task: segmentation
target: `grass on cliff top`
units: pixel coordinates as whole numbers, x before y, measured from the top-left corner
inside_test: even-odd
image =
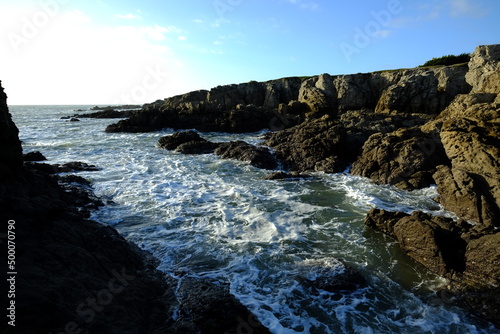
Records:
[[[469,62],[471,58],[470,54],[466,53],[463,53],[459,55],[448,55],[437,58],[434,58],[419,66],[417,67],[443,66],[448,66],[460,64],[467,63]]]

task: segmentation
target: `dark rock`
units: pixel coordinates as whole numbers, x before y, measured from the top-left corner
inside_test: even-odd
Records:
[[[102,107],[96,106],[91,108],[90,110],[91,110],[110,111],[111,110],[118,109],[122,110],[135,109],[140,109],[141,107],[141,105],[122,105],[120,106],[110,106]],[[79,110],[77,111],[81,111],[83,110]]]
[[[328,116],[313,121],[305,122],[300,125],[273,134],[265,143],[274,149],[279,160],[283,162],[285,169],[302,172],[305,171],[322,171],[331,173],[344,171],[352,158],[352,149],[346,146],[346,130],[342,125],[337,123]]]
[[[181,311],[185,316],[190,317],[201,333],[235,333],[271,333],[259,321],[256,317],[229,293],[229,286],[204,280],[184,278],[178,292],[181,304]]]
[[[197,132],[191,130],[189,131],[177,132],[171,135],[165,136],[159,139],[158,146],[161,148],[169,150],[174,150],[181,145],[186,143],[193,142],[202,142],[207,141],[201,137]]]
[[[162,148],[170,150],[174,150],[177,152],[185,154],[204,154],[213,153],[219,144],[210,142],[202,138],[199,134],[194,131],[190,130],[190,131],[181,132],[177,132],[172,135],[167,136],[160,138],[158,146]]]
[[[45,156],[40,152],[38,151],[34,151],[36,152],[30,152],[26,154],[23,155],[23,160],[26,161],[34,162],[45,161],[47,160]]]
[[[89,184],[76,176],[59,178],[64,187],[57,183],[58,178],[36,169],[43,164],[27,163],[23,166],[22,154],[16,128],[7,111],[2,88],[0,96],[0,133],[1,177],[9,176],[0,182],[0,220],[4,222],[15,221],[16,243],[16,324],[15,332],[20,334],[74,332],[95,333],[200,333],[192,319],[206,319],[206,312],[218,307],[206,330],[200,322],[201,333],[213,333],[212,327],[236,333],[250,328],[256,332],[269,333],[266,329],[258,325],[247,309],[226,294],[215,293],[210,297],[198,295],[199,290],[188,289],[184,300],[188,299],[193,306],[199,296],[205,298],[197,305],[190,308],[190,318],[177,317],[179,302],[175,294],[177,284],[156,269],[158,261],[122,237],[111,227],[84,219],[84,214],[79,206],[91,204],[91,200],[80,190]],[[94,169],[88,165],[79,162],[56,167],[45,165],[52,173],[59,168],[76,169]],[[0,238],[0,247],[6,249],[6,238]],[[203,308],[208,300],[212,301],[209,308]]]
[[[21,142],[19,141],[18,134],[20,132],[12,120],[7,104],[7,96],[5,93],[0,80],[0,179],[8,178],[18,173],[22,169],[23,161]]]
[[[108,119],[121,118],[125,118],[129,117],[133,115],[134,111],[130,110],[121,110],[111,109],[107,109],[97,112],[93,113],[79,114],[74,116],[74,117],[85,118]]]
[[[391,184],[403,189],[409,190],[427,187],[434,183],[432,176],[435,172],[438,165],[449,163],[439,137],[435,134],[428,134],[415,127],[409,129],[400,129],[394,132],[386,134],[379,133],[371,136],[363,146],[363,150],[359,157],[353,165],[351,171],[352,175],[359,175],[367,177],[380,184]]]
[[[301,174],[296,172],[292,172],[288,173],[281,171],[277,172],[274,172],[265,177],[266,180],[276,180],[295,179],[303,179],[308,178],[311,176]]]
[[[365,287],[367,284],[366,280],[360,273],[350,266],[339,260],[331,258],[324,260],[315,260],[305,261],[300,265],[298,281],[307,286],[311,286],[317,289],[332,292],[350,291]]]
[[[468,230],[462,226],[457,226],[452,219],[434,216],[417,211],[410,215],[399,212],[395,213],[377,209],[372,209],[368,214],[365,220],[366,225],[382,232],[396,239],[405,253],[431,270],[442,276],[451,277],[457,273],[462,273],[465,269],[465,255],[466,241],[461,238],[461,234]]]
[[[500,308],[500,229],[482,229],[470,225],[460,220],[456,222],[448,218],[438,217],[420,212],[415,212],[411,215],[399,212],[389,212],[373,208],[368,214],[365,220],[366,225],[382,232],[396,239],[403,251],[432,271],[451,280],[447,289],[440,294],[444,302],[458,305],[479,316],[500,326],[498,315]]]
[[[49,164],[33,162],[26,162],[25,165],[31,168],[47,174],[67,173],[71,172],[90,171],[96,171],[100,170],[96,166],[81,162],[71,162],[63,164]]]
[[[80,120],[78,118],[74,117],[73,116],[70,120],[70,122],[80,122]]]
[[[268,148],[262,147],[257,147],[247,143],[243,141],[237,141],[235,142],[221,143],[215,151],[215,154],[219,156],[224,159],[235,159],[248,162],[252,165],[259,168],[266,169],[276,169],[278,165],[276,160],[270,152]]]

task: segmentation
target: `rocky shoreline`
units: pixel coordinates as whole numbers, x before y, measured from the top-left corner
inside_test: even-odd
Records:
[[[394,237],[406,253],[432,271],[449,279],[449,288],[441,294],[450,301],[499,326],[500,294],[500,116],[500,45],[478,46],[468,64],[376,72],[364,74],[333,76],[326,74],[308,78],[287,78],[260,83],[256,82],[218,87],[208,91],[198,91],[148,104],[128,118],[108,127],[107,132],[145,132],[164,128],[195,129],[201,132],[250,132],[268,129],[273,131],[262,144],[272,149],[276,165],[293,172],[320,171],[330,173],[341,172],[350,166],[350,173],[370,178],[374,183],[391,185],[410,191],[436,184],[440,196],[435,200],[460,218],[458,222],[417,212],[411,215],[373,210],[367,215],[366,225]],[[159,146],[190,154],[215,152],[220,144],[207,142],[197,134],[196,140],[188,140],[172,148],[164,144],[173,138],[162,138]],[[269,149],[233,143],[225,146],[237,148],[224,156],[259,164],[248,157],[250,151]]]
[[[460,306],[500,327],[500,128],[500,45],[478,46],[468,64],[335,76],[326,74],[307,78],[290,78],[217,87],[209,91],[197,91],[148,104],[107,128],[108,132],[145,132],[168,128],[240,133],[271,129],[259,147],[240,141],[212,144],[195,131],[184,131],[160,139],[157,146],[187,154],[216,154],[224,158],[246,161],[257,167],[276,171],[270,178],[304,177],[310,171],[337,173],[349,168],[351,174],[370,178],[374,183],[391,185],[409,191],[437,184],[439,196],[436,201],[458,216],[458,221],[417,212],[410,214],[373,209],[366,215],[365,226],[393,237],[406,254],[449,281],[447,288],[440,292],[443,302]],[[17,333],[77,332],[164,333],[208,333],[269,332],[248,310],[231,295],[225,283],[194,280],[186,276],[181,286],[172,278],[156,270],[156,260],[123,238],[113,229],[88,220],[88,211],[102,204],[92,194],[90,185],[77,176],[62,178],[54,174],[92,167],[78,162],[55,166],[24,161],[16,127],[11,119],[3,90],[0,85],[0,216],[3,221],[15,220],[18,237],[19,272],[17,306]],[[330,286],[331,281],[321,281],[310,283],[315,290]],[[363,278],[347,270],[360,285]],[[25,160],[42,160],[38,154]],[[312,270],[325,271],[316,265]]]
[[[89,210],[93,210],[104,204],[93,195],[90,183],[77,175],[60,176],[55,173],[96,169],[84,163],[69,163],[62,165],[51,165],[35,162],[45,160],[41,154],[28,154],[23,156],[17,128],[11,118],[6,101],[7,97],[0,84],[0,219],[15,226],[16,244],[15,268],[17,272],[15,288],[14,308],[5,333],[45,334],[50,333],[239,333],[243,331],[257,333],[270,333],[239,301],[229,293],[228,286],[220,282],[185,278],[178,287],[178,281],[157,270],[157,260],[125,239],[112,228],[89,220]],[[7,249],[6,238],[1,238],[0,243],[3,249]]]

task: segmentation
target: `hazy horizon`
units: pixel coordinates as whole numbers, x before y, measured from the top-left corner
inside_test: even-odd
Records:
[[[141,2],[111,0],[80,2],[72,0],[44,0],[40,1],[4,0],[0,4],[3,37],[0,43],[4,51],[0,79],[12,105],[104,105],[143,104],[200,89],[210,89],[219,85],[236,84],[251,81],[264,81],[293,76],[311,76],[326,73],[334,75],[360,73],[401,68],[413,68],[432,58],[450,54],[470,53],[479,45],[500,43],[497,35],[500,30],[500,2],[492,0],[395,0],[346,2],[334,2],[323,0],[220,0],[183,2],[146,0]]]

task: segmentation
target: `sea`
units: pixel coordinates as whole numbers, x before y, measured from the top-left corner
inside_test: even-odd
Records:
[[[433,200],[437,195],[436,187],[408,192],[391,186],[377,185],[367,179],[350,175],[347,170],[339,174],[312,173],[308,179],[264,180],[269,172],[251,166],[244,162],[221,159],[213,154],[199,155],[185,155],[157,148],[157,142],[163,136],[174,133],[173,128],[149,133],[105,133],[106,126],[119,120],[81,118],[79,122],[71,122],[60,117],[90,112],[90,106],[75,105],[71,106],[10,106],[10,112],[19,129],[24,152],[41,151],[50,163],[83,162],[97,166],[99,171],[77,173],[92,182],[95,193],[107,204],[91,214],[93,220],[112,226],[127,239],[155,255],[160,261],[158,269],[178,282],[190,276],[229,283],[231,293],[254,313],[272,333],[450,333],[500,333],[493,326],[474,317],[438,296],[438,290],[447,284],[445,280],[431,273],[403,253],[394,240],[364,226],[364,217],[371,207],[409,212],[420,210],[438,215],[454,217]],[[312,289],[304,285],[299,278],[310,263],[321,263],[326,266],[338,264],[339,259],[361,273],[368,285],[353,291],[334,292]],[[202,137],[217,142],[242,140],[259,145],[265,132],[243,134],[203,133]]]

